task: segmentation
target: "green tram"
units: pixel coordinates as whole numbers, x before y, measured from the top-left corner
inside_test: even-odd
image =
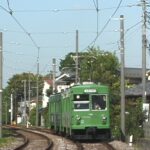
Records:
[[[110,137],[110,124],[109,103],[109,91],[108,86],[93,84],[85,84],[87,85],[81,84],[83,85],[77,85],[65,90],[64,92],[55,94],[50,96],[49,101],[49,127],[58,133],[61,133],[74,139],[109,139]]]

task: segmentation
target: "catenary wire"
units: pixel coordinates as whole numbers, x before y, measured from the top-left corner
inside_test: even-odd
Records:
[[[122,2],[123,0],[120,0],[120,2],[118,4],[117,8],[115,9],[115,11],[112,13],[111,17],[108,20],[105,24],[99,33],[97,34],[97,36],[94,38],[94,40],[87,46],[82,51],[86,50],[86,49],[92,45],[92,47],[95,45],[95,43],[99,36],[102,34],[109,23],[111,19],[117,12],[121,5]],[[92,45],[93,44],[93,45]]]
[[[10,10],[12,11],[8,11],[7,9],[0,5],[0,8],[4,10],[5,11],[10,14],[10,15],[14,20],[20,27],[30,39],[36,48],[39,49],[39,47],[29,32],[27,32],[27,31],[23,26],[17,19],[13,14],[12,12],[14,11]]]

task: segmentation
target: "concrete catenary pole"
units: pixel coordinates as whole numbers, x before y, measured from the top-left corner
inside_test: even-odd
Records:
[[[2,88],[3,74],[3,60],[2,59],[3,57],[2,54],[3,56],[2,51],[2,46],[3,48],[2,43],[2,32],[0,32],[0,139],[2,136]]]
[[[39,119],[39,115],[38,111],[39,107],[39,102],[38,104],[39,100],[39,54],[40,48],[38,48],[38,52],[37,61],[37,85],[36,90],[37,88],[36,95],[37,93],[36,104],[36,126],[38,126]]]
[[[79,75],[78,70],[79,72],[78,63],[78,56],[79,58],[78,53],[78,44],[79,46],[78,41],[78,30],[76,30],[76,53],[75,66],[76,71],[75,80],[76,85],[79,81]]]
[[[7,125],[8,121],[8,104],[6,100],[5,105],[5,110],[6,114],[5,119],[5,125]]]
[[[12,125],[13,119],[13,94],[11,94],[11,105],[10,103],[11,106],[10,111],[11,115],[10,116],[10,121]]]
[[[56,59],[54,57],[52,61],[53,71],[53,93],[54,95],[56,88],[55,90],[56,87],[55,82],[56,70]]]
[[[143,88],[142,93],[143,103],[146,103],[146,49],[147,45],[146,36],[146,16],[147,18],[146,13],[146,0],[141,0],[142,4],[143,13],[142,18],[142,84]]]
[[[23,80],[24,86],[24,104],[23,117],[23,122],[26,126],[27,117],[26,112],[26,80]]]
[[[31,86],[30,82],[31,84],[30,77],[30,71],[29,74],[28,79],[29,77],[28,82],[28,96],[29,106],[28,104],[29,108],[29,112],[28,121],[30,117],[30,108],[31,98],[30,94],[31,96]]]
[[[120,49],[121,65],[121,90],[120,88],[121,92],[121,125],[122,139],[125,140],[125,89],[124,74],[124,68],[125,64],[124,59],[124,16],[122,15],[120,15],[120,47],[121,45]]]

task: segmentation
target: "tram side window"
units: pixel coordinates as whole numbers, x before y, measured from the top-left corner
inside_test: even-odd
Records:
[[[106,95],[92,95],[92,109],[95,110],[102,110],[106,109]]]

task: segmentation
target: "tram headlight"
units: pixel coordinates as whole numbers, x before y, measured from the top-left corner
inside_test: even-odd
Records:
[[[80,124],[81,117],[78,115],[76,115],[76,123],[79,124]]]
[[[105,124],[106,124],[107,120],[107,117],[106,116],[102,116],[102,123]]]

